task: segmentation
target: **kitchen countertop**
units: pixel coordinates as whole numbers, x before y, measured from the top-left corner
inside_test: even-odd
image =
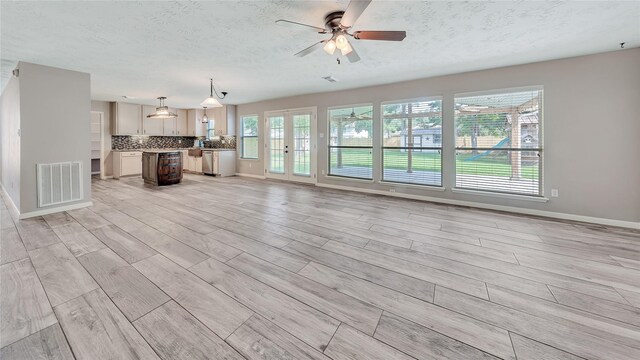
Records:
[[[144,153],[165,153],[180,152],[180,150],[162,149],[145,149],[141,151]]]
[[[159,149],[155,148],[151,149],[127,149],[111,150],[114,152],[155,152],[172,151],[176,151],[194,149],[200,149],[204,151],[236,151],[236,149],[218,148],[205,148],[192,147],[188,148],[173,148]]]

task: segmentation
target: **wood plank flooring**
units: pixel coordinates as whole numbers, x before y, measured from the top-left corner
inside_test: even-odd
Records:
[[[186,174],[182,184],[168,187],[149,187],[138,178],[92,182],[93,207],[23,220],[12,219],[4,203],[0,202],[0,271],[2,275],[0,349],[1,359],[210,359],[456,359],[537,359],[640,359],[640,231],[547,219],[328,189],[289,183],[241,178],[217,178]]]

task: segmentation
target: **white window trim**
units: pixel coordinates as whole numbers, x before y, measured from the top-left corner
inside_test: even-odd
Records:
[[[507,198],[505,199],[521,200],[535,202],[548,202],[549,198],[543,196],[533,195],[525,195],[496,192],[488,191],[476,190],[456,188],[455,187],[451,189],[452,193],[457,193],[471,195],[476,195],[490,197]]]
[[[327,107],[327,124],[326,128],[327,130],[325,144],[325,148],[327,156],[327,168],[324,177],[330,179],[339,179],[351,181],[374,183],[376,174],[373,171],[373,159],[376,148],[373,140],[374,134],[372,134],[372,143],[371,147],[372,155],[372,179],[359,178],[355,177],[348,177],[334,174],[330,174],[330,166],[331,168],[329,150],[331,135],[331,130],[330,111],[340,109],[360,107],[371,106],[372,108],[372,130],[375,130],[375,116],[374,118],[375,107],[374,103],[361,103],[359,104],[351,104]],[[367,146],[362,148],[368,148]]]
[[[246,114],[244,115],[240,115],[240,126],[239,130],[240,148],[238,152],[238,159],[246,161],[260,161],[260,122],[261,120],[259,114]],[[258,121],[258,132],[256,136],[258,140],[258,153],[257,157],[253,158],[247,158],[243,157],[243,149],[244,143],[243,145],[244,140],[243,129],[244,129],[243,124],[243,117],[256,117]]]
[[[417,189],[435,191],[442,192],[446,191],[446,187],[442,186],[427,185],[407,183],[387,181],[386,181],[381,180],[376,182],[380,184],[387,186],[400,187],[413,188]]]
[[[384,101],[380,103],[380,116],[379,114],[380,121],[379,125],[380,137],[380,170],[378,176],[379,179],[383,179],[384,169],[384,157],[382,153],[384,150],[384,114],[383,107],[390,104],[405,103],[412,102],[441,101],[441,107],[444,102],[444,97],[441,95],[432,95],[434,96],[421,97],[409,99]],[[444,143],[443,139],[444,127],[444,107],[441,110],[442,123],[441,128],[441,144],[440,148],[441,156],[441,183],[439,186],[435,185],[423,184],[399,183],[390,181],[380,180],[377,182],[379,183],[387,185],[414,187],[422,189],[426,188],[437,191],[443,191],[446,189],[443,185],[444,181]],[[455,137],[454,139],[454,145],[455,143]]]
[[[527,86],[487,90],[459,93],[453,93],[453,100],[454,111],[453,120],[453,131],[451,135],[451,139],[453,146],[454,160],[453,178],[455,182],[457,178],[457,173],[455,165],[455,158],[457,149],[456,144],[456,133],[455,128],[456,124],[455,115],[455,99],[459,97],[465,97],[498,94],[506,92],[542,91],[542,103],[540,108],[542,112],[542,117],[539,124],[540,137],[540,141],[539,145],[543,155],[541,158],[542,164],[539,175],[540,189],[541,193],[538,195],[516,194],[496,192],[485,190],[464,189],[453,187],[451,192],[458,193],[463,193],[514,199],[529,200],[536,202],[547,202],[549,199],[545,197],[544,184],[544,168],[545,162],[543,162],[545,150],[544,143],[545,139],[544,132],[544,128],[545,114],[544,116],[545,93],[543,85],[532,85]],[[444,150],[444,141],[443,148]]]

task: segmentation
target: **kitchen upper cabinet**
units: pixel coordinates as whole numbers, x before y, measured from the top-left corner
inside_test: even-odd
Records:
[[[224,105],[221,107],[211,109],[211,113],[212,117],[215,121],[215,135],[235,135],[235,129],[236,105]]]
[[[120,102],[112,103],[112,135],[142,135],[142,128],[141,119],[142,109],[141,105]]]
[[[206,130],[206,125],[201,122],[202,117],[204,113],[202,109],[193,109],[187,111],[188,131],[187,129],[188,136],[197,136],[195,137],[205,136]]]
[[[177,133],[177,118],[170,118],[166,119],[163,119],[163,135],[166,136],[177,136],[176,131]],[[169,112],[173,113],[177,113],[177,109],[169,108]]]
[[[171,118],[167,119],[163,119],[163,135],[166,136],[176,136],[176,118]]]
[[[164,123],[163,119],[147,118],[147,115],[151,114],[157,110],[155,106],[142,105],[142,124],[143,122],[142,131],[142,135],[157,136],[164,136]]]
[[[175,119],[176,121],[176,134],[174,135],[181,136],[188,136],[187,110],[182,109],[178,109],[176,113],[179,116]]]

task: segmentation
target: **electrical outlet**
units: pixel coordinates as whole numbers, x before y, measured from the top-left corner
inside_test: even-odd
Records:
[[[559,196],[558,189],[551,189],[551,196],[553,197],[557,197]]]
[[[321,170],[321,174],[324,175],[325,175],[325,170],[323,170],[325,169]]]
[[[392,192],[396,192],[396,189],[394,188],[390,188],[389,191]]]
[[[250,162],[249,164],[249,168],[252,168],[252,164]]]
[[[319,138],[324,138],[324,133],[319,133]]]

